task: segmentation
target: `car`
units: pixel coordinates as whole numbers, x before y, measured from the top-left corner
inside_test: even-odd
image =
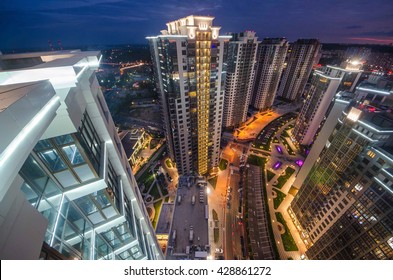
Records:
[[[216,248],[215,251],[215,253],[219,253],[222,254],[223,253],[223,249],[221,248]]]

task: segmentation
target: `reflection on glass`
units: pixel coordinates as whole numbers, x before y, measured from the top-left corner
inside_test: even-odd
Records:
[[[109,247],[102,237],[98,234],[95,239],[96,241],[96,245],[97,251],[95,252],[99,254],[96,257],[96,259],[104,258],[106,259],[110,258],[110,255],[112,252],[111,248]]]
[[[124,243],[125,242],[127,242],[130,238],[131,240],[132,235],[131,237],[130,233],[126,232],[128,233],[126,233],[121,236]]]
[[[97,202],[98,202],[102,209],[103,208],[104,208],[110,205],[111,205],[111,204],[106,195],[106,191],[105,190],[101,190],[99,191],[98,191],[96,196],[95,198]]]
[[[68,158],[72,165],[75,165],[80,164],[85,162],[83,158],[75,144],[73,144],[68,146],[62,147],[62,149]]]
[[[41,192],[44,190],[46,183],[48,179],[47,175],[45,174],[34,158],[30,155],[27,159],[22,167],[21,172],[22,173],[24,178],[28,178],[28,182],[33,182],[35,187]]]
[[[59,136],[54,138],[56,142],[58,145],[62,145],[74,142],[74,140],[71,135],[68,134],[66,135]]]
[[[31,205],[35,207],[38,201],[39,196],[37,194],[28,184],[24,182],[21,188],[22,192],[25,194],[26,198],[29,202]]]
[[[127,251],[125,251],[120,254],[119,255],[120,258],[124,260],[128,259],[132,259],[131,255],[128,249]]]
[[[89,164],[83,164],[85,165],[78,166],[74,168],[74,170],[82,182],[83,182],[96,178],[96,176],[88,165]]]
[[[40,150],[50,148],[52,147],[51,142],[50,144],[49,140],[40,140],[36,145],[34,149],[36,150]]]
[[[44,217],[46,217],[48,221],[48,225],[47,229],[49,232],[53,232],[56,219],[57,215],[57,210],[56,212],[53,208],[49,208],[44,211],[40,211]]]
[[[87,215],[97,212],[97,208],[88,196],[86,196],[75,200],[75,202],[83,212]]]
[[[54,175],[61,185],[65,188],[78,184],[78,182],[71,172],[69,169],[62,171],[54,174]]]
[[[43,194],[49,199],[51,199],[51,197],[61,194],[61,192],[58,187],[54,182],[52,179],[48,178],[46,186]]]
[[[52,149],[44,152],[39,152],[40,157],[45,161],[50,169],[54,172],[61,171],[59,170],[64,170],[66,167],[65,163],[63,161],[59,156],[56,150]]]

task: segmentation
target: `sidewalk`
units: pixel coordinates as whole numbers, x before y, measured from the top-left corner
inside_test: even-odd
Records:
[[[219,171],[215,190],[208,182],[211,192],[208,197],[209,213],[209,219],[208,223],[209,229],[209,234],[210,254],[213,259],[215,255],[215,249],[217,248],[224,249],[224,239],[225,233],[224,229],[225,225],[225,198],[227,182],[230,171],[229,164],[225,170]],[[219,239],[217,243],[214,242],[214,228],[218,226],[219,232]],[[217,211],[218,220],[214,222],[213,215],[213,210]],[[225,155],[221,158],[228,160],[229,159]]]

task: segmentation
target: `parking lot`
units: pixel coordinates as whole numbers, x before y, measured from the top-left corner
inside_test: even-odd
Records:
[[[179,180],[177,194],[175,201],[175,207],[172,226],[169,238],[168,244],[167,259],[189,259],[202,258],[210,254],[208,235],[208,217],[207,188],[207,183],[196,177],[180,177]]]

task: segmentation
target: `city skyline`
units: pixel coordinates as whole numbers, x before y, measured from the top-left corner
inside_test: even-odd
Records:
[[[65,37],[72,35],[72,42],[60,38],[44,40],[47,51],[20,52],[6,50],[0,53],[0,131],[6,132],[0,139],[0,230],[0,259],[161,260],[215,260],[393,259],[393,46],[328,45],[322,50],[323,40],[319,35],[329,37],[332,31],[341,39],[349,22],[370,22],[367,28],[379,28],[373,34],[390,34],[382,15],[379,21],[362,12],[375,8],[387,15],[388,6],[363,1],[335,2],[285,0],[242,3],[204,0],[182,9],[183,2],[171,0],[159,4],[146,0],[143,4],[117,0],[69,0],[67,5],[54,1],[39,1],[33,5],[25,0],[16,0],[3,11],[28,11],[32,14],[18,17],[17,21],[31,20],[31,29],[14,23],[15,29],[5,26],[6,45],[24,39],[23,48],[33,50],[37,42],[54,30]],[[294,34],[310,34],[292,38],[266,35],[263,30],[279,32],[290,27]],[[71,50],[67,43],[76,42],[80,45],[104,38],[106,47],[93,42],[87,50]],[[114,41],[122,39],[145,44],[120,47]],[[33,16],[42,15],[42,21],[55,15],[51,24],[36,21]],[[249,24],[262,27],[262,32],[244,27]],[[349,30],[361,30],[363,25],[351,25]],[[391,39],[373,36],[370,41]],[[41,30],[27,36],[23,31]],[[316,19],[314,12],[318,11],[324,15]]]
[[[270,37],[286,37],[290,42],[300,38],[317,38],[323,43],[354,43],[387,44],[393,43],[393,32],[391,28],[391,11],[392,4],[388,1],[331,1],[327,2],[319,1],[248,1],[247,5],[236,1],[193,2],[186,5],[176,0],[171,0],[160,3],[153,1],[133,2],[110,0],[90,1],[33,1],[17,0],[2,4],[0,15],[3,34],[7,39],[0,44],[0,50],[19,49],[26,47],[27,41],[29,47],[48,48],[48,39],[57,49],[59,40],[63,46],[111,44],[134,43],[145,43],[144,37],[156,34],[156,30],[162,29],[161,22],[168,22],[174,18],[181,18],[184,14],[205,15],[214,15],[218,26],[223,26],[221,34],[228,32],[240,32],[246,30],[254,30],[259,38]],[[373,9],[372,15],[368,12]]]

